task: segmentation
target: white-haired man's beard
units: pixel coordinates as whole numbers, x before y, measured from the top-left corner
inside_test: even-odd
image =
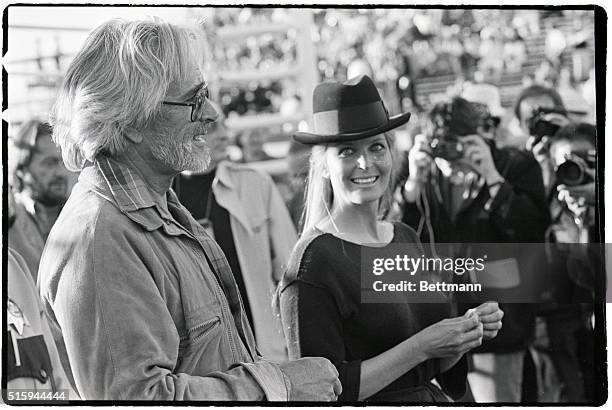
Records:
[[[204,150],[193,145],[193,137],[204,131],[197,131],[203,128],[196,126],[194,132],[194,127],[186,127],[176,134],[162,126],[155,135],[151,135],[153,142],[151,145],[151,152],[153,156],[167,167],[178,172],[187,171],[201,172],[207,169],[210,163],[211,155],[209,147]]]

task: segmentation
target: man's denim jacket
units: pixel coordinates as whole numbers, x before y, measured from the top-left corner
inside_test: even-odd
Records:
[[[290,386],[277,365],[261,359],[256,351],[253,335],[243,310],[237,287],[223,253],[179,202],[171,190],[162,199],[131,169],[107,157],[101,157],[87,165],[49,236],[43,255],[39,272],[39,284],[43,301],[62,354],[67,355],[78,391],[83,399],[133,400],[287,400]]]

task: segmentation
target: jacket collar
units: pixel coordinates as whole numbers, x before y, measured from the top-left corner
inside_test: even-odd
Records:
[[[232,179],[231,172],[231,168],[230,170],[232,164],[228,161],[222,161],[217,165],[216,178],[217,181],[222,184],[226,187],[230,189],[234,189],[234,183]]]
[[[212,187],[217,203],[228,211],[244,228],[250,234],[252,234],[252,223],[249,219],[238,193],[238,188],[234,179],[235,171],[235,165],[228,161],[222,161],[217,167],[215,179]]]
[[[174,219],[164,204],[163,197],[155,193],[149,185],[133,170],[124,164],[106,156],[100,156],[92,163],[88,163],[83,170],[79,178],[79,182],[86,184],[95,192],[116,205],[122,213],[149,231],[157,229],[166,224],[166,221],[173,221]],[[173,205],[180,208],[179,202],[173,191],[169,190],[165,196],[168,206]]]

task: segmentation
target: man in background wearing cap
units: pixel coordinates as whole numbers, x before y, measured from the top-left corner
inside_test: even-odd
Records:
[[[35,282],[37,275],[39,263],[47,237],[61,210],[68,196],[69,190],[72,185],[71,177],[63,163],[59,149],[53,143],[49,124],[36,120],[30,120],[23,124],[13,138],[9,160],[11,183],[15,193],[15,222],[8,231],[9,246],[16,251],[24,258]]]
[[[525,88],[519,94],[516,100],[513,108],[515,116],[519,123],[522,134],[516,143],[517,147],[531,152],[541,168],[545,187],[547,195],[551,187],[553,170],[551,168],[549,154],[549,148],[551,135],[542,136],[541,138],[531,135],[530,127],[530,123],[534,115],[534,111],[539,108],[548,109],[565,110],[565,106],[561,97],[556,90],[535,84]],[[569,121],[567,117],[556,113],[550,113],[542,117],[546,120],[559,126],[567,125]]]

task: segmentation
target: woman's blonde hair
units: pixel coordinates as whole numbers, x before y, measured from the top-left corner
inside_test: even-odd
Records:
[[[305,205],[302,217],[302,224],[304,233],[309,231],[327,217],[331,218],[331,213],[334,197],[333,190],[330,179],[326,175],[327,166],[326,161],[326,155],[327,145],[317,145],[312,148],[309,164],[309,170],[306,182],[305,197]],[[393,164],[388,186],[384,194],[379,201],[378,208],[378,217],[382,219],[391,206],[393,188],[395,183],[395,162],[396,154],[392,136],[388,133],[384,133]]]
[[[57,100],[51,115],[54,141],[60,145],[64,162],[69,170],[79,171],[85,160],[92,161],[101,152],[112,156],[123,151],[126,145],[125,132],[140,132],[159,118],[161,104],[171,84],[182,82],[195,66],[200,66],[203,59],[203,46],[194,41],[200,34],[198,30],[166,23],[158,18],[136,21],[110,20],[93,30],[69,66],[59,91]]]

